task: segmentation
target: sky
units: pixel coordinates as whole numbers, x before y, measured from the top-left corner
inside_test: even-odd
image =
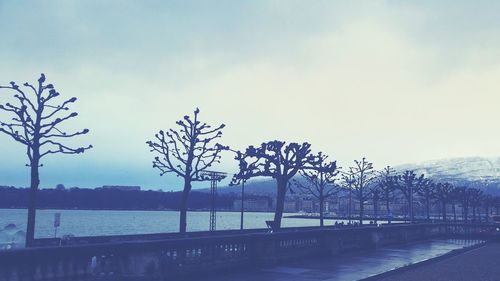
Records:
[[[323,151],[345,168],[354,160],[366,156],[376,168],[443,158],[474,156],[500,156],[500,109],[500,1],[320,1],[151,1],[101,0],[75,1],[59,0],[41,1],[3,0],[0,4],[0,83],[36,81],[42,71],[64,97],[78,97],[73,109],[80,115],[65,127],[71,130],[90,128],[90,134],[71,141],[83,145],[92,144],[95,148],[82,155],[56,155],[44,159],[41,171],[41,187],[52,187],[61,182],[67,186],[93,187],[105,185],[139,185],[146,189],[180,190],[182,186],[175,175],[160,176],[151,164],[153,157],[145,143],[159,130],[175,127],[175,121],[199,107],[203,119],[211,125],[226,124],[222,143],[238,149],[276,139],[292,142],[311,142],[313,151]],[[23,146],[0,134],[0,185],[29,186],[29,172]],[[217,170],[235,172],[237,166],[231,154],[225,154]],[[0,99],[10,93],[0,90]]]

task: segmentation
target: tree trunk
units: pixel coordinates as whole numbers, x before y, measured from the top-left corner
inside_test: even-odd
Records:
[[[426,211],[427,221],[430,221],[430,201],[429,196],[426,196]]]
[[[463,201],[462,204],[462,218],[465,223],[468,223],[468,207],[469,207],[467,202],[465,201]]]
[[[389,196],[386,196],[386,209],[388,222],[389,224],[391,223],[390,216],[390,200]]]
[[[359,204],[360,202],[359,220],[359,224],[362,225],[363,223],[364,206],[364,202],[363,197],[362,189],[360,189],[360,200]]]
[[[447,218],[445,217],[447,216],[446,213],[446,204],[443,200],[442,205],[442,217],[443,221],[446,221]]]
[[[40,181],[39,176],[39,153],[38,149],[33,149],[33,157],[31,163],[30,162],[31,168],[31,179],[29,200],[28,211],[27,227],[26,238],[26,247],[32,247],[34,242],[36,216],[37,194]]]
[[[349,197],[348,214],[349,224],[351,224],[352,216],[352,191],[350,188],[349,193]]]
[[[324,225],[324,209],[323,211],[324,203],[324,199],[322,195],[320,195],[319,201],[319,205],[320,211],[319,209],[320,221],[320,227],[323,227]]]
[[[181,199],[180,206],[180,213],[179,228],[179,232],[182,233],[186,233],[187,227],[187,205],[189,193],[191,189],[191,182],[189,179],[185,179],[184,187]]]
[[[411,207],[411,195],[405,194],[406,200],[406,208],[407,208],[405,217],[406,217],[405,221],[409,220],[411,224],[412,220]]]
[[[409,205],[410,211],[409,209],[410,215],[410,222],[413,223],[414,223],[414,214],[413,210],[414,212],[413,203],[413,186],[410,190]]]
[[[275,212],[274,221],[273,231],[278,231],[281,227],[281,222],[284,209],[284,204],[287,186],[287,181],[282,179],[277,179],[277,199]]]
[[[456,224],[457,220],[456,209],[455,202],[452,203],[452,207],[453,213],[454,221]]]

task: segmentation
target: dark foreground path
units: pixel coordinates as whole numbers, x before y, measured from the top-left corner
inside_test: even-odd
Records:
[[[376,279],[382,281],[422,281],[420,280],[430,281],[500,281],[500,243],[491,243],[479,248],[474,249],[458,255],[449,257],[442,260],[422,265],[418,265],[402,272],[391,274],[387,277]]]
[[[483,241],[465,240],[437,240],[421,241],[413,244],[401,245],[380,248],[376,250],[367,251],[326,258],[313,258],[306,260],[296,261],[274,266],[251,270],[247,270],[241,271],[237,269],[233,271],[229,270],[216,276],[208,278],[198,279],[201,281],[315,281],[358,280],[386,272],[395,268],[402,267],[409,264],[413,264],[439,256],[454,250],[475,245]],[[407,280],[396,276],[386,280]],[[500,260],[497,257],[496,264],[500,271]],[[412,280],[431,280],[428,278],[417,278]],[[456,279],[436,279],[439,280],[458,280]],[[479,279],[460,279],[474,281]]]

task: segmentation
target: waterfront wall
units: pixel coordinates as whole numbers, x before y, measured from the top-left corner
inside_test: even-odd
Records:
[[[396,224],[379,227],[371,226],[338,229],[326,228],[285,229],[274,233],[224,233],[217,235],[157,240],[109,242],[97,244],[83,244],[58,247],[41,247],[0,252],[0,281],[40,280],[155,280],[176,280],[181,277],[204,274],[229,269],[252,267],[274,264],[287,260],[334,255],[391,244],[403,243],[437,237],[489,238],[497,230],[490,227],[482,226],[438,224],[417,224],[411,225]]]

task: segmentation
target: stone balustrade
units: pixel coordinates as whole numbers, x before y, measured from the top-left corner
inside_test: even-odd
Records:
[[[238,232],[234,231],[202,236],[182,237],[178,235],[168,238],[159,236],[154,239],[145,235],[141,241],[140,235],[129,241],[122,240],[59,246],[44,246],[0,252],[0,281],[71,280],[174,280],[180,276],[199,275],[223,270],[272,264],[285,260],[332,255],[391,244],[401,243],[438,237],[455,237],[488,239],[499,235],[495,226],[452,224],[394,224],[382,226],[363,226],[352,228],[313,227],[305,228],[283,229],[279,232],[269,233],[262,231]],[[101,241],[107,240],[102,236]]]

